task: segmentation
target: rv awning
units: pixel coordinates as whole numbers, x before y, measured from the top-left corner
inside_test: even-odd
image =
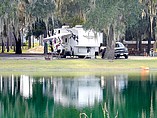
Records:
[[[59,37],[59,38],[66,37],[71,35],[71,33],[62,33],[60,34],[54,35],[50,37],[44,38],[43,41],[45,42],[51,40],[52,40]]]

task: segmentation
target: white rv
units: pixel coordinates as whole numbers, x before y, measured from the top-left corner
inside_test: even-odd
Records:
[[[103,34],[99,32],[97,32],[93,30],[87,30],[83,29],[82,25],[76,25],[75,27],[71,28],[70,28],[67,26],[63,26],[62,28],[54,29],[54,35],[50,37],[44,38],[43,42],[52,41],[53,46],[55,51],[60,50],[61,50],[61,54],[63,54],[65,56],[73,56],[84,57],[95,58],[95,55],[98,54],[100,43],[102,43],[103,38]],[[64,53],[64,54],[62,53],[63,51]]]

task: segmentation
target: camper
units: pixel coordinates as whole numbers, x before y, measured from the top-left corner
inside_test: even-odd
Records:
[[[101,32],[97,32],[93,30],[86,30],[81,26],[83,25],[76,25],[75,27],[69,28],[69,26],[62,26],[62,28],[54,29],[54,35],[50,37],[44,38],[43,41],[46,42],[52,42],[53,48],[56,52],[61,54],[63,57],[70,56],[76,56],[80,58],[95,58],[99,51],[100,44],[101,44],[103,39],[103,35]]]

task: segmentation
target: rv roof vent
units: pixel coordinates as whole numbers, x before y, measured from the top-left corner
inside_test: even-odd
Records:
[[[77,25],[74,27],[78,28],[82,28],[82,25]]]
[[[69,28],[69,26],[68,25],[64,25],[64,26],[61,27],[63,28]]]

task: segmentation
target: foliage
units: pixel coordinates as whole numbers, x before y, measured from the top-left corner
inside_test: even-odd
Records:
[[[46,26],[44,21],[40,19],[37,19],[33,25],[32,23],[32,33],[37,39],[40,35],[44,34],[45,30],[46,30]]]
[[[37,1],[32,1],[30,4],[29,1],[26,5],[26,13],[32,17],[34,18],[38,18],[43,19],[48,17],[48,13],[49,14],[54,11],[55,7],[54,2],[51,0],[35,0]]]
[[[62,1],[61,5],[60,3],[57,3],[59,7],[56,12],[57,12],[56,15],[57,13],[56,17],[58,17],[62,23],[62,24],[65,23],[72,24],[72,26],[78,24],[83,24],[81,23],[85,21],[85,17],[86,13],[89,9],[90,8],[89,6],[90,0],[64,0],[66,1]]]
[[[114,59],[114,43],[117,37],[118,39],[119,37],[119,35],[125,33],[125,30],[126,26],[132,27],[134,25],[135,27],[138,21],[139,21],[140,15],[142,12],[141,7],[142,9],[142,5],[141,5],[138,0],[100,0],[96,0],[91,9],[89,13],[88,15],[87,13],[87,19],[85,23],[85,27],[88,29],[93,29],[97,31],[101,31],[103,30],[108,36],[106,40],[107,44],[107,50],[106,48],[105,58],[110,59]]]
[[[60,20],[57,18],[56,17],[53,21],[54,28],[61,28],[62,27],[62,23],[61,20]]]
[[[149,27],[149,22],[147,18],[141,18],[138,22],[138,23],[132,26],[131,27],[127,26],[125,34],[125,38],[126,40],[130,40],[137,39],[137,35],[141,37],[143,35],[146,33]]]
[[[4,16],[7,17],[13,16],[13,11],[14,11],[16,7],[15,3],[17,2],[10,2],[10,0],[0,0],[0,17]]]
[[[52,17],[51,19],[49,16],[48,21],[48,30],[51,31],[54,29]]]
[[[53,28],[60,27],[63,23],[67,23],[73,26],[80,24],[84,24],[87,29],[94,29],[98,31],[103,30],[107,36],[109,32],[109,28],[112,24],[113,28],[113,33],[116,34],[111,36],[115,37],[120,34],[129,34],[127,38],[136,38],[140,33],[140,36],[147,34],[153,30],[153,32],[154,38],[152,34],[147,38],[151,39],[152,37],[155,39],[155,30],[156,24],[155,26],[156,19],[152,22],[148,20],[152,17],[156,17],[156,0],[54,0],[17,0],[0,0],[0,16],[1,20],[0,20],[3,24],[0,28],[1,33],[3,30],[3,34],[7,35],[7,30],[12,28],[9,27],[13,24],[16,37],[18,41],[18,34],[19,30],[23,29],[27,29],[28,33],[28,37],[31,36],[31,32],[35,37],[38,37],[44,33],[46,29],[53,32]],[[143,18],[142,14],[144,11],[148,18]],[[28,30],[28,25],[32,31]],[[153,27],[150,25],[153,24]],[[110,39],[116,39],[112,38]]]
[[[131,26],[137,23],[137,19],[139,19],[140,18],[141,8],[142,7],[138,1],[136,0],[109,0],[97,0],[94,7],[87,16],[87,22],[85,24],[86,27],[89,28],[93,28],[97,30],[104,29],[110,25],[111,24],[116,24],[116,27],[119,27],[119,25],[129,25]]]
[[[73,16],[75,17],[69,17],[71,18],[66,17],[68,18],[63,20],[64,23],[68,23],[70,26],[74,27],[76,25],[80,24],[80,25],[84,24],[84,20],[81,18],[77,16]]]

